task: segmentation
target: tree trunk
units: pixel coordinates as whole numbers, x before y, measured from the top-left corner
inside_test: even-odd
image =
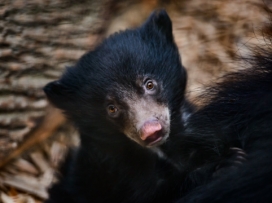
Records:
[[[98,1],[80,1],[58,0],[51,1],[33,0],[2,0],[0,4],[0,28],[1,32],[0,39],[0,161],[20,145],[45,116],[45,110],[48,104],[42,90],[43,86],[50,81],[57,79],[63,71],[65,67],[73,64],[83,53],[92,48],[94,44],[98,41],[103,31],[104,22],[101,18],[102,3]]]

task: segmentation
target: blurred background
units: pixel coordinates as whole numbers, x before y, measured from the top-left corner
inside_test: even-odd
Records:
[[[189,78],[187,92],[189,98],[194,99],[206,85],[213,83],[215,79],[227,72],[245,68],[245,66],[238,58],[250,56],[253,46],[267,46],[268,42],[263,42],[263,27],[269,23],[269,9],[272,5],[271,1],[265,0],[123,0],[0,0],[0,7],[0,202],[7,203],[29,203],[42,202],[48,197],[47,188],[55,182],[59,164],[63,159],[69,147],[77,146],[79,142],[76,131],[57,109],[49,105],[42,90],[43,86],[47,83],[58,78],[66,67],[74,64],[79,57],[87,51],[91,50],[105,38],[111,34],[118,31],[139,26],[155,8],[165,8],[173,21],[173,33],[182,57],[182,61],[188,72]]]

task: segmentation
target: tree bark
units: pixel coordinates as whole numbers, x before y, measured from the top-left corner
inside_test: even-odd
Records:
[[[41,121],[45,116],[48,103],[42,90],[43,86],[50,81],[57,79],[66,67],[71,65],[83,54],[97,43],[103,33],[104,21],[101,16],[103,1],[87,1],[57,0],[52,1],[42,0],[2,0],[0,3],[0,29],[1,33],[0,38],[0,161],[18,147]]]

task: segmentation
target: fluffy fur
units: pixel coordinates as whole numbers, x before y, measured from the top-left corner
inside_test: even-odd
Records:
[[[252,68],[225,76],[224,80],[216,86],[209,88],[205,94],[205,106],[200,110],[194,114],[188,122],[193,126],[197,126],[201,123],[204,126],[203,133],[214,134],[221,137],[233,147],[238,147],[243,149],[247,154],[247,161],[235,170],[229,170],[222,176],[208,184],[193,190],[188,196],[177,202],[181,203],[202,202],[208,203],[217,202],[223,203],[228,202],[272,202],[272,166],[271,162],[272,158],[272,64],[272,48],[268,49],[262,49],[251,59],[246,59],[252,64]]]
[[[186,85],[186,73],[181,64],[179,53],[173,39],[171,22],[165,11],[159,11],[153,13],[147,21],[139,28],[118,33],[108,38],[94,50],[84,55],[78,62],[75,67],[68,68],[60,80],[48,84],[44,89],[50,101],[57,107],[63,110],[67,116],[74,122],[80,132],[81,146],[73,153],[64,166],[64,171],[59,183],[51,188],[48,203],[64,202],[69,203],[112,202],[171,202],[177,200],[193,188],[202,184],[211,179],[216,166],[227,156],[229,147],[213,134],[203,134],[189,130],[184,133],[184,119],[191,110],[184,97],[184,92]],[[152,88],[147,89],[148,80],[153,84]]]

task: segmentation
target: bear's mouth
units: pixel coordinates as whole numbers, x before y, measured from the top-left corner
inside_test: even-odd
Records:
[[[145,139],[145,144],[146,142],[147,146],[152,146],[158,143],[163,139],[164,135],[163,131],[161,129],[160,131],[156,131],[156,132],[150,135]]]

